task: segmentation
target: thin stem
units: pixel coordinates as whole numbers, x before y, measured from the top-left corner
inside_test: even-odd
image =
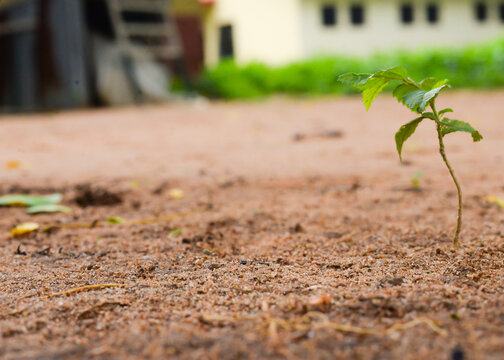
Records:
[[[436,120],[436,127],[438,136],[439,144],[439,150],[442,157],[456,186],[458,194],[458,211],[457,226],[453,241],[453,245],[457,246],[459,241],[459,237],[461,229],[462,223],[462,194],[461,187],[455,175],[454,171],[449,162],[446,156],[445,151],[442,132],[441,131],[441,123],[435,105],[434,100],[430,104],[433,111],[434,116]]]

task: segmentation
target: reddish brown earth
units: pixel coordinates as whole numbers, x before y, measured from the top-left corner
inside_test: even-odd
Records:
[[[476,93],[457,92],[446,95],[441,103],[456,108],[455,117],[472,122],[486,138],[475,145],[466,133],[447,136],[447,152],[462,183],[465,196],[464,221],[460,248],[450,246],[456,218],[456,192],[437,151],[433,124],[422,124],[404,151],[405,165],[398,162],[392,134],[413,115],[388,98],[380,98],[367,114],[357,98],[310,100],[276,99],[261,103],[206,104],[200,103],[1,118],[0,123],[0,192],[61,193],[73,213],[29,216],[20,208],[0,208],[0,359],[123,359],[127,358],[234,359],[294,358],[303,359],[504,359],[504,210],[484,199],[489,195],[504,196],[504,126],[502,116],[504,92]],[[11,238],[9,229],[28,220],[53,227],[51,231],[33,233],[24,238]],[[421,170],[421,191],[411,191],[411,177]],[[112,226],[103,220],[117,215],[131,222]],[[122,285],[73,292],[69,290],[100,284]],[[172,188],[182,189],[186,196],[177,200],[169,196]],[[6,162],[19,161],[21,168],[7,169]]]

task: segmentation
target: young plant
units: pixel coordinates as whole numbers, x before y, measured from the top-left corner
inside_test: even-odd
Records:
[[[419,171],[415,173],[411,179],[412,189],[414,189],[416,191],[420,191],[421,189],[420,180],[422,179],[423,175],[423,173]]]
[[[462,223],[462,194],[460,185],[446,156],[443,138],[448,134],[456,132],[467,132],[471,134],[474,142],[480,141],[484,137],[468,123],[458,120],[447,118],[446,114],[454,111],[449,108],[438,111],[435,102],[440,92],[449,87],[447,79],[439,81],[433,78],[427,78],[417,83],[409,77],[405,68],[401,67],[395,67],[390,69],[379,71],[373,74],[360,74],[350,73],[339,76],[339,81],[353,86],[362,92],[364,105],[368,111],[376,96],[388,85],[393,82],[397,84],[393,91],[393,96],[401,103],[420,116],[403,125],[395,135],[396,145],[400,160],[402,161],[401,153],[404,142],[413,134],[420,123],[425,119],[432,120],[436,127],[440,154],[449,171],[457,189],[458,197],[458,209],[457,226],[453,240],[454,245],[458,244]],[[426,111],[426,107],[430,107],[430,111]]]

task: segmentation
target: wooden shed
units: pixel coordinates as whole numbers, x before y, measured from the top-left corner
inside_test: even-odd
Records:
[[[183,54],[176,27],[168,12],[169,0],[0,0],[0,112],[31,111],[104,105],[119,105],[137,102],[158,101],[167,98],[171,74],[171,64],[182,58]]]

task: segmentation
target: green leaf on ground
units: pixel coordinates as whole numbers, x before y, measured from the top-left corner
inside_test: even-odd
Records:
[[[62,194],[40,195],[32,195],[14,194],[11,195],[7,195],[0,197],[0,206],[25,206],[29,207],[33,206],[51,204],[56,204],[62,200]]]
[[[402,148],[404,143],[415,131],[420,122],[425,118],[421,117],[420,117],[413,120],[402,126],[399,130],[395,135],[396,146],[401,162],[402,160]]]
[[[414,189],[418,190],[421,188],[420,183],[421,178],[423,177],[423,173],[419,171],[416,171],[411,180],[412,186]]]
[[[487,196],[486,199],[489,203],[496,204],[502,208],[504,208],[504,197],[499,197],[495,196],[491,195],[493,196]]]
[[[476,130],[468,123],[463,121],[445,118],[440,122],[442,123],[441,128],[441,132],[442,136],[455,132],[465,132],[470,133],[472,137],[474,142],[479,141],[483,139],[482,135]]]
[[[124,219],[118,216],[114,216],[116,217],[110,217],[106,219],[107,222],[111,224],[122,224],[126,222]]]
[[[58,204],[44,204],[40,205],[37,205],[29,207],[26,212],[31,215],[43,213],[60,213],[58,212],[66,213],[71,212],[71,208]]]
[[[171,231],[170,230],[169,236],[181,234],[182,232],[182,230],[180,229],[175,229]]]

